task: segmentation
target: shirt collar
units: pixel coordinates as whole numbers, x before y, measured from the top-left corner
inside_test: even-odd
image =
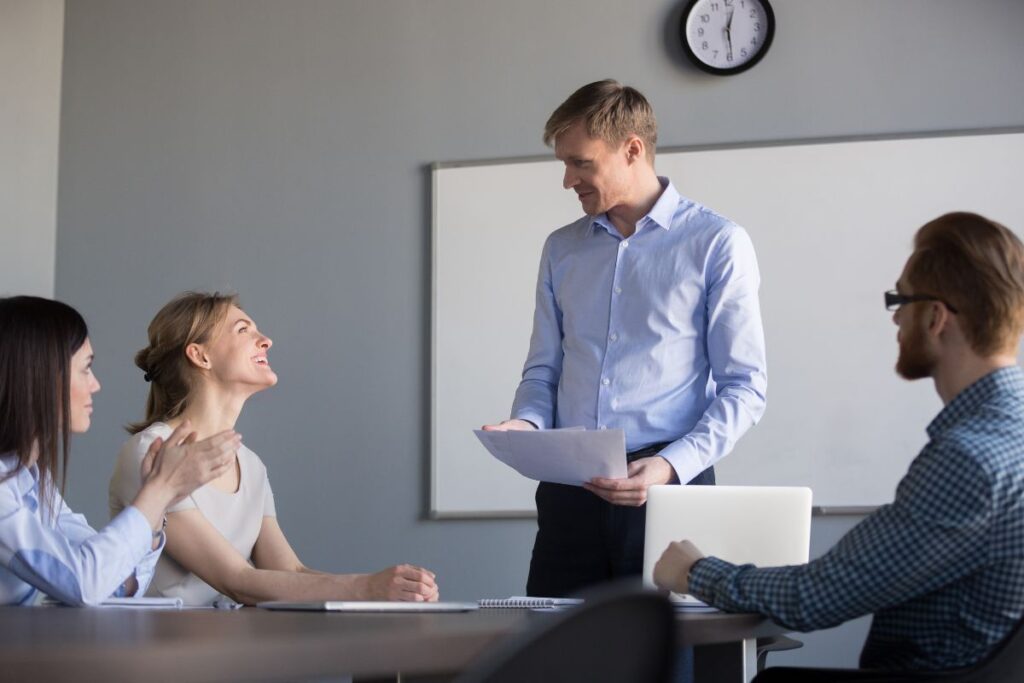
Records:
[[[681,199],[680,195],[668,178],[659,176],[659,180],[664,188],[662,193],[647,215],[646,218],[666,230],[670,230]]]
[[[662,186],[663,190],[657,201],[641,221],[641,227],[649,221],[666,230],[670,230],[672,226],[672,221],[676,213],[681,197],[677,190],[668,178],[659,175],[658,179]],[[602,213],[592,218],[589,227],[591,233],[599,226],[614,235],[619,235],[618,231],[611,222],[606,213]]]
[[[995,396],[1001,394],[1013,394],[1024,397],[1024,371],[1017,365],[996,370],[979,379],[957,394],[930,423],[926,430],[930,438],[935,439],[956,424],[961,418],[972,413],[980,406]]]
[[[24,467],[18,470],[16,474],[8,480],[13,486],[21,498],[38,488],[38,468],[35,464],[30,467]],[[0,460],[0,474],[8,474],[13,471],[18,467],[18,460],[16,456],[9,454],[5,454]]]

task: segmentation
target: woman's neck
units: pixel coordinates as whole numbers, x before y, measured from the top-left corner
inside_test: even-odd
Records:
[[[190,421],[198,439],[203,439],[229,429],[233,429],[248,396],[227,391],[221,388],[202,385],[190,400],[187,408],[177,417],[166,422],[174,429],[186,419]]]
[[[39,449],[38,442],[33,442],[26,465],[28,467],[35,465],[38,460],[39,456]]]

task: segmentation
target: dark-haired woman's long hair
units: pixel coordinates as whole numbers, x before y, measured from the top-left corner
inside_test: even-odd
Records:
[[[60,302],[32,296],[0,297],[0,457],[17,459],[18,464],[5,478],[13,476],[22,469],[31,466],[33,453],[37,454],[41,502],[53,513],[53,487],[58,480],[61,494],[65,492],[70,430],[70,364],[72,356],[82,347],[88,335],[87,323],[75,309]]]

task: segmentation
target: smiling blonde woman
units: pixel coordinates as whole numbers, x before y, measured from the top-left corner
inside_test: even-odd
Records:
[[[335,574],[313,571],[302,564],[278,524],[274,499],[265,465],[255,453],[241,444],[232,468],[167,511],[167,549],[159,563],[150,590],[151,594],[182,598],[187,605],[210,605],[222,595],[245,605],[268,600],[385,600],[434,601],[439,596],[433,573],[417,566],[400,565],[372,574]],[[145,420],[128,428],[133,434],[121,450],[110,486],[111,513],[116,515],[139,487],[138,464],[153,440],[167,435],[184,420],[189,420],[200,437],[233,428],[248,397],[277,383],[267,355],[273,343],[238,305],[237,296],[189,292],[176,297],[159,312],[149,326],[149,345],[137,353],[135,360],[150,384]]]

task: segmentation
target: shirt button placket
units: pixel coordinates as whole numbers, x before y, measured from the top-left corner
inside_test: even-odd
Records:
[[[617,402],[614,397],[614,393],[609,390],[613,378],[607,374],[610,363],[609,357],[612,345],[618,341],[620,335],[613,330],[617,325],[617,311],[619,307],[618,297],[624,292],[619,284],[620,270],[620,265],[629,246],[629,239],[623,239],[619,243],[616,256],[615,268],[613,274],[612,300],[610,305],[606,347],[601,370],[602,370],[597,405],[597,420],[599,429],[607,429],[606,423],[605,425],[606,407],[613,410]]]

